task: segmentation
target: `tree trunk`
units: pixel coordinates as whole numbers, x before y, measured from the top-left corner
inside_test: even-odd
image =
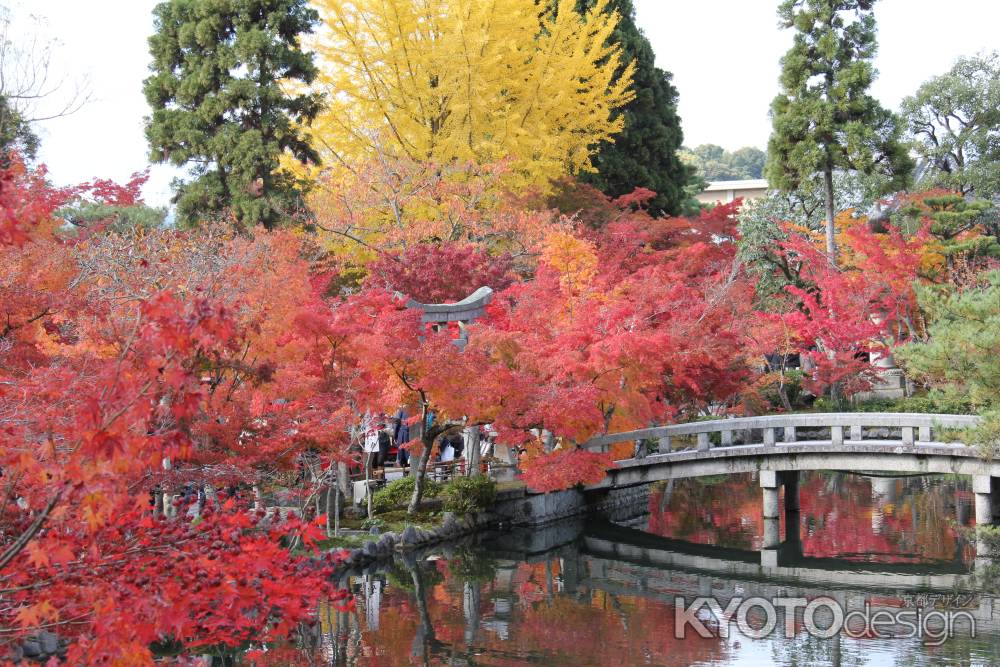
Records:
[[[427,591],[418,562],[409,567],[411,575],[418,614],[419,623],[417,635],[414,639],[415,644],[419,642],[419,650],[423,659],[421,664],[428,665],[431,650],[436,641],[436,637],[427,602]]]
[[[826,252],[832,265],[836,266],[837,254],[835,220],[834,193],[833,184],[833,169],[829,165],[824,171],[824,181],[826,217]]]
[[[335,486],[331,485],[327,485],[325,492],[325,501],[324,505],[325,511],[325,536],[328,538],[332,537],[331,516],[331,493],[337,493]]]
[[[421,437],[423,448],[419,459],[413,467],[414,483],[414,490],[407,511],[411,515],[416,512],[422,497],[426,475],[426,470],[430,457],[434,442],[434,437],[433,433],[425,433]]]
[[[340,523],[340,516],[341,494],[339,488],[333,488],[334,494],[334,537],[339,537]]]
[[[480,459],[481,451],[479,426],[470,426],[465,428],[464,434],[465,444],[465,453],[467,464],[466,475],[470,477],[480,476]]]
[[[373,515],[373,506],[371,486],[371,477],[370,473],[372,468],[372,453],[366,453],[365,472],[365,493],[367,509],[367,518],[371,519]]]
[[[353,503],[353,490],[350,481],[349,471],[345,462],[337,462],[337,468],[336,479],[339,492],[349,504]]]

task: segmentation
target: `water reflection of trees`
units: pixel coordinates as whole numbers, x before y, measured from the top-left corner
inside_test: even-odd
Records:
[[[726,649],[722,640],[694,638],[679,640],[673,637],[673,607],[657,600],[615,595],[578,586],[574,581],[580,573],[566,573],[580,565],[555,556],[534,564],[497,561],[490,577],[468,578],[468,566],[459,559],[424,562],[398,561],[385,581],[374,626],[361,589],[371,579],[355,578],[358,610],[346,613],[323,609],[310,646],[299,645],[301,664],[321,664],[341,666],[446,665],[648,665],[685,665],[724,659]],[[402,572],[408,573],[408,584],[403,586]]]
[[[450,551],[438,561],[399,560],[382,572],[351,578],[358,609],[346,612],[322,608],[317,626],[303,630],[297,644],[271,649],[253,663],[351,666],[440,665],[678,665],[721,663],[741,652],[739,642],[693,637],[674,639],[673,586],[693,586],[690,575],[667,573],[654,583],[657,595],[624,592],[612,579],[630,574],[629,564],[613,563],[613,572],[586,572],[594,561],[569,549],[531,563],[503,560],[475,550]],[[800,477],[801,537],[805,556],[893,562],[969,559],[971,551],[958,527],[971,523],[970,496],[962,480],[926,477],[883,479],[836,473],[812,473]],[[661,485],[651,492],[649,530],[669,537],[742,548],[759,548],[762,526],[759,482],[746,475]],[[865,664],[865,643],[816,640],[802,634],[791,641],[771,641],[768,649],[774,664]],[[983,646],[959,643],[928,651],[915,647],[901,649],[900,655],[919,658],[913,665],[947,655],[962,664]],[[981,664],[1000,664],[991,658]]]
[[[970,561],[972,548],[961,529],[971,524],[971,497],[965,479],[928,476],[901,478],[879,478],[846,473],[825,472],[821,473],[802,473],[799,485],[801,538],[804,555],[879,562]],[[761,492],[755,476],[748,474],[711,478],[680,480],[657,486],[650,495],[648,530],[656,534],[700,543],[747,549],[759,549],[763,532]]]

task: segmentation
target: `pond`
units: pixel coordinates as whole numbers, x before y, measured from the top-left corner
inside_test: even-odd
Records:
[[[782,534],[799,535],[785,543],[774,565],[763,566],[760,488],[753,475],[687,480],[651,487],[647,513],[618,523],[567,521],[543,530],[515,532],[395,562],[390,566],[350,578],[358,602],[355,612],[320,611],[320,623],[295,645],[265,652],[264,662],[275,664],[396,665],[1000,665],[1000,604],[986,592],[982,563],[977,568],[972,530],[972,495],[965,479],[944,477],[879,478],[839,473],[803,473],[800,482],[800,512],[786,516]],[[695,609],[699,598],[730,609],[730,622],[719,621],[707,602]],[[833,637],[822,637],[837,620],[837,612],[852,616]],[[909,614],[914,633],[907,634],[905,613]]]

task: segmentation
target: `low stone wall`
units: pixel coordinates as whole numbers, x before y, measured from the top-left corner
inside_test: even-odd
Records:
[[[585,493],[575,489],[544,494],[528,492],[524,488],[499,492],[491,512],[457,516],[448,513],[442,525],[430,530],[409,526],[400,534],[390,532],[374,537],[362,547],[350,551],[342,567],[353,569],[391,558],[395,552],[409,552],[429,547],[442,542],[454,541],[482,530],[491,529],[509,530],[515,527],[537,528],[573,517],[580,517],[591,513],[600,514],[614,521],[631,519],[648,512],[649,486],[636,486],[593,493]]]
[[[496,519],[493,515],[486,513],[465,515],[458,517],[449,513],[441,526],[431,530],[424,529],[411,525],[399,534],[392,532],[382,534],[368,542],[362,547],[351,550],[341,564],[344,569],[357,569],[384,560],[388,560],[397,552],[408,552],[429,547],[442,542],[456,540],[496,524]]]
[[[498,495],[492,514],[496,517],[499,523],[516,526],[541,526],[561,519],[586,513],[588,509],[585,494],[575,489],[543,494],[528,492],[522,488],[516,491]]]
[[[649,513],[649,500],[652,484],[645,484],[636,486],[608,489],[602,496],[596,493],[588,494],[591,500],[590,511],[600,515],[615,523],[626,522],[644,516]]]
[[[649,485],[632,487],[609,489],[593,492],[585,492],[574,489],[544,494],[528,492],[522,489],[517,492],[498,496],[493,514],[503,523],[519,526],[541,526],[571,517],[596,513],[614,520],[631,518],[648,512]]]

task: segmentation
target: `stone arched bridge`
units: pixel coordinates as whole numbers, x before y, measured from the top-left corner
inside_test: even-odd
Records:
[[[961,430],[978,426],[982,422],[977,416],[903,413],[813,413],[713,420],[649,428],[597,437],[584,444],[591,451],[607,451],[613,443],[634,442],[639,452],[650,442],[658,443],[658,453],[618,461],[602,481],[587,488],[590,493],[664,480],[737,473],[757,472],[762,489],[766,547],[779,545],[778,525],[781,490],[784,486],[784,511],[798,512],[798,471],[831,470],[891,474],[954,474],[971,476],[976,499],[976,523],[981,525],[994,523],[994,512],[1000,507],[1000,459],[985,459],[977,449],[960,442]],[[675,448],[681,439],[689,440],[691,445],[682,449]]]

